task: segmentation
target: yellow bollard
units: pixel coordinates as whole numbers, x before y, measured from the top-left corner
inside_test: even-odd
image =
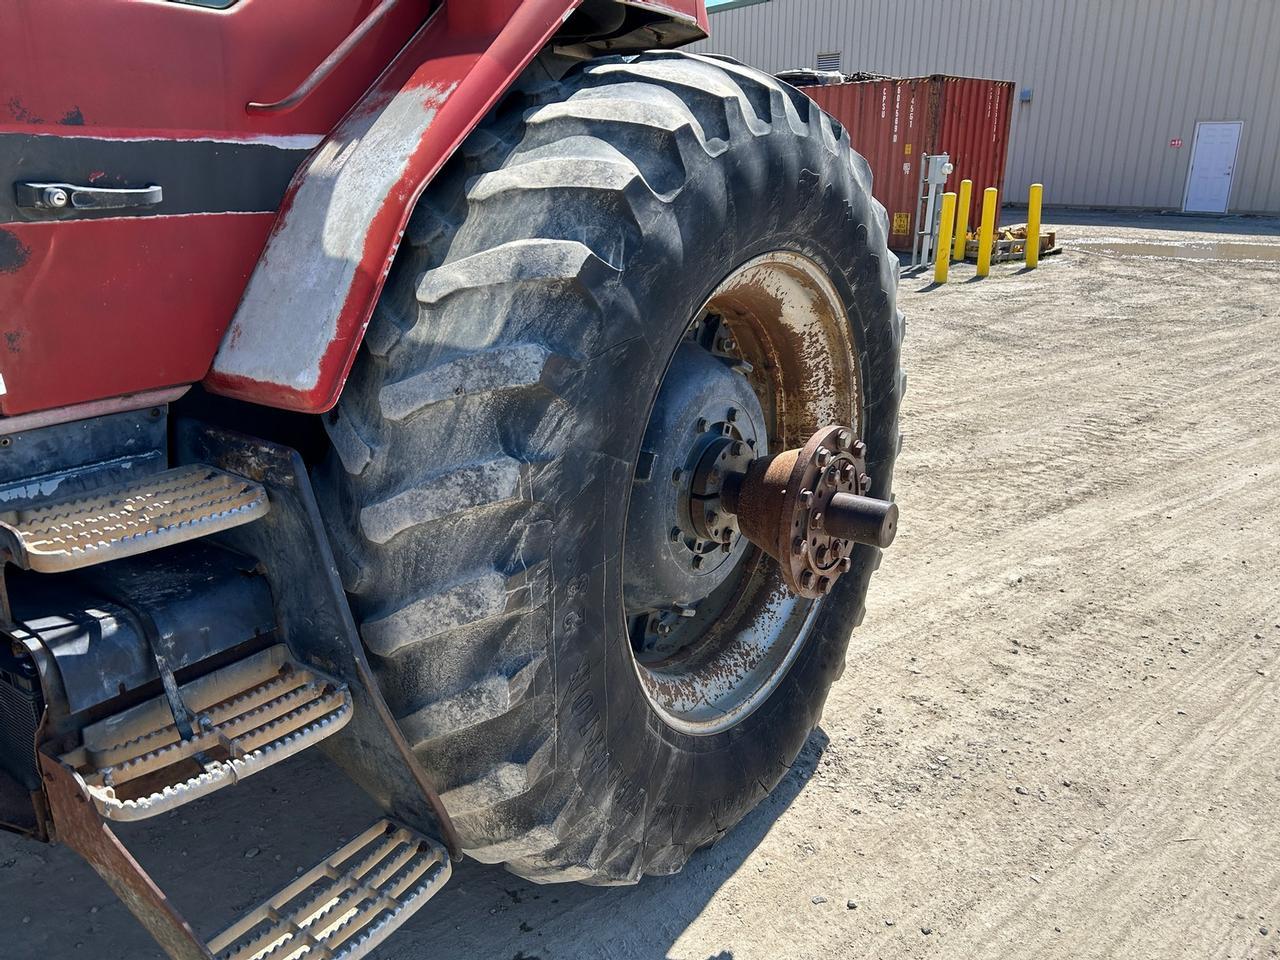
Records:
[[[1027,226],[1027,236],[1025,246],[1025,262],[1028,269],[1034,268],[1038,265],[1039,251],[1039,241],[1041,222],[1041,210],[1043,194],[1043,185],[1039,183],[1033,183],[1030,187],[1028,203]]]
[[[943,193],[935,260],[934,283],[943,284],[947,282],[950,261],[952,249],[951,238],[952,226],[954,222],[956,203],[956,194],[952,192]]]
[[[965,249],[967,238],[968,219],[971,203],[972,180],[965,179],[961,181],[957,203],[954,233],[954,248],[953,259],[960,261],[965,260]]]
[[[979,245],[976,276],[985,277],[989,275],[995,227],[998,190],[993,187],[987,187],[984,192],[983,204],[978,243]]]

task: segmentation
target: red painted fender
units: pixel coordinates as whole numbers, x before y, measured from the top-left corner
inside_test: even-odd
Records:
[[[337,402],[415,201],[442,165],[582,0],[453,0],[438,10],[293,178],[267,244],[204,383],[211,391],[244,400],[309,413],[323,413]],[[704,0],[623,0],[635,6],[657,11],[708,32]]]

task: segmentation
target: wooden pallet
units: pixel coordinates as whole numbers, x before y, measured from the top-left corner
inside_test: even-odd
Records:
[[[1026,238],[1017,238],[1007,239],[997,238],[993,241],[992,262],[1005,262],[1025,259]],[[1056,231],[1040,234],[1040,257],[1061,253],[1062,249],[1056,243]],[[967,239],[965,246],[965,260],[977,262],[980,242],[975,239]]]

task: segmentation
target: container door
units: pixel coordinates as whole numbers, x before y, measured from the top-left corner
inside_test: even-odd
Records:
[[[1197,122],[1183,208],[1185,212],[1226,213],[1228,206],[1233,172],[1243,123],[1239,121],[1227,122]]]

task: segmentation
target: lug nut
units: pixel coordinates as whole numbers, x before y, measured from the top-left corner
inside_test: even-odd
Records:
[[[697,570],[701,570],[705,563],[705,559],[702,554],[698,554],[693,557],[692,564],[693,569]]]
[[[870,489],[871,483],[871,479],[867,474],[863,473],[858,475],[858,488],[861,493],[865,493]]]
[[[725,337],[722,342],[722,349],[727,352],[732,352],[736,350],[738,346],[735,338],[731,337]]]
[[[818,584],[818,589],[820,593],[825,594],[829,593],[832,586],[832,580],[825,576],[819,579]]]
[[[840,449],[844,450],[848,449],[852,440],[852,436],[850,432],[846,430],[841,430],[837,433],[836,442]]]
[[[732,551],[732,543],[727,540],[721,543],[720,550],[722,553],[727,554]]]
[[[799,556],[803,556],[807,553],[808,547],[808,540],[798,537],[793,540],[792,548],[793,553]]]
[[[706,432],[710,426],[709,421],[705,418],[699,418],[696,422],[696,429],[699,433]]]
[[[853,480],[855,473],[855,465],[851,462],[845,460],[840,467],[839,475],[841,481],[847,483]]]
[[[672,543],[678,543],[681,537],[681,531],[679,527],[672,527],[669,532],[669,538]]]
[[[851,569],[852,564],[851,557],[842,557],[839,563],[839,569],[841,573],[848,573]]]
[[[817,548],[815,555],[816,561],[820,564],[825,563],[829,552],[829,547],[825,544],[820,544]]]
[[[656,632],[661,636],[666,636],[670,634],[672,629],[670,624],[664,622],[657,625]]]
[[[737,422],[739,412],[737,408],[731,407],[727,411],[726,416],[726,420],[731,423]]]
[[[860,458],[865,457],[866,451],[866,445],[862,440],[858,440],[853,445],[853,451],[854,455]]]
[[[820,468],[826,468],[830,462],[832,457],[831,451],[824,447],[819,447],[814,456],[814,462]]]
[[[803,508],[807,508],[811,505],[813,496],[813,491],[808,489],[802,489],[798,497],[799,505]]]
[[[814,511],[811,516],[810,525],[813,529],[817,530],[822,528],[823,520],[823,514],[819,511]]]
[[[812,586],[814,579],[814,575],[811,570],[806,570],[801,573],[800,580],[801,587],[807,590]]]

